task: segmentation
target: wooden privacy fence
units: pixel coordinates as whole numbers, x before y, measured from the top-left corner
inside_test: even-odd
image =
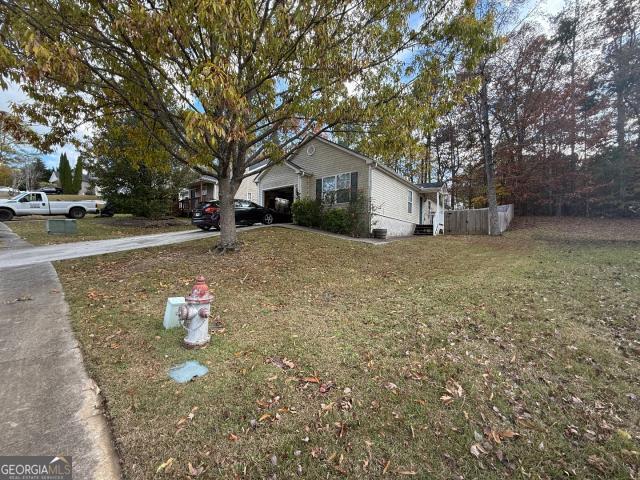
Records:
[[[480,235],[489,235],[489,212],[487,207],[482,209],[454,210],[447,210],[445,213],[445,219],[444,224],[445,234]],[[513,217],[513,204],[498,206],[498,216],[500,233],[504,232],[508,227]]]

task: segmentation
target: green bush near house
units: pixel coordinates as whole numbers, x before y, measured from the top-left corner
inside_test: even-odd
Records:
[[[354,237],[369,236],[369,227],[370,203],[368,197],[359,193],[353,197],[346,207],[338,207],[331,202],[323,203],[316,199],[298,199],[292,205],[293,222],[298,225],[321,229],[340,234],[350,235]]]
[[[322,205],[318,200],[306,199],[298,199],[292,203],[292,212],[294,223],[298,225],[317,228],[321,226],[322,214]]]
[[[330,208],[323,212],[322,219],[321,228],[333,233],[344,234],[349,234],[351,229],[350,228],[351,219],[346,209],[342,208]]]

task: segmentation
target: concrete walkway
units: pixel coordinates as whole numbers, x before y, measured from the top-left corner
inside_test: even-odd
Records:
[[[74,479],[120,479],[119,464],[113,448],[109,429],[100,407],[101,403],[95,383],[90,380],[84,368],[81,353],[71,330],[67,306],[57,274],[50,263],[18,268],[7,268],[2,271],[0,285],[0,398],[0,454],[5,455],[71,455]],[[0,222],[0,245],[15,255],[17,251],[30,247]]]
[[[11,268],[42,263],[111,253],[136,249],[168,245],[218,236],[220,232],[205,232],[201,230],[171,232],[104,240],[86,241],[43,246],[27,246],[23,248],[16,249],[15,243],[10,247],[0,251],[0,269]],[[261,227],[246,227],[241,230],[247,230]]]

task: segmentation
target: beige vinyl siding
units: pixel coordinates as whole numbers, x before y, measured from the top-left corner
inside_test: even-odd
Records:
[[[258,194],[258,188],[255,182],[257,174],[245,178],[241,183],[235,196],[236,199],[250,200],[254,202],[259,203]],[[251,193],[251,199],[248,198],[248,193]]]
[[[394,178],[382,171],[374,168],[371,172],[371,186],[372,192],[371,199],[375,215],[391,218],[401,221],[415,224],[420,223],[420,196],[417,190],[410,187],[399,180]],[[412,212],[408,214],[408,193],[410,189],[413,193],[413,199]]]
[[[297,187],[298,183],[298,174],[290,167],[283,164],[272,166],[262,177],[260,183],[260,187],[261,191],[292,185]]]
[[[368,167],[365,161],[344,150],[339,147],[314,139],[304,147],[292,158],[292,162],[301,167],[304,171],[313,176],[304,178],[300,196],[314,198],[316,197],[315,187],[316,179],[338,174],[345,173],[358,172],[358,191],[368,194]],[[315,151],[313,155],[308,155],[307,150],[308,145],[315,147]]]

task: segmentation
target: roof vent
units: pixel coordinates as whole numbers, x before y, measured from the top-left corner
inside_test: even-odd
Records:
[[[314,145],[309,145],[306,150],[307,154],[310,156],[311,156],[315,153],[315,149],[316,150]]]

